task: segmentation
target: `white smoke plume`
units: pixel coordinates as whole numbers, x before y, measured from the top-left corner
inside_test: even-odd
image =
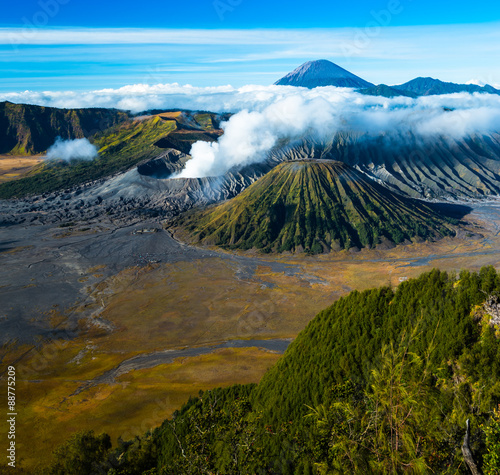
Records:
[[[191,149],[192,159],[187,162],[185,168],[177,177],[190,178],[221,175],[232,168],[262,161],[280,139],[295,140],[307,136],[321,139],[330,137],[337,132],[356,132],[365,137],[385,136],[402,142],[410,134],[418,137],[441,136],[457,139],[476,133],[500,132],[500,97],[486,94],[458,94],[410,99],[406,98],[384,99],[349,92],[323,97],[309,97],[305,94],[294,95],[281,99],[259,111],[242,111],[234,115],[222,127],[225,133],[216,143],[196,142]]]
[[[98,149],[85,138],[72,140],[64,140],[58,137],[53,145],[47,150],[46,159],[61,159],[66,161],[70,161],[74,159],[85,160],[92,160],[98,156]]]
[[[238,167],[261,160],[277,142],[281,138],[299,138],[308,132],[321,135],[339,127],[333,104],[321,98],[315,98],[309,101],[300,96],[292,96],[276,102],[267,107],[261,112],[244,110],[231,117],[223,126],[224,134],[217,143],[197,142],[191,148],[192,159],[188,161],[185,168],[178,177],[188,178],[212,175],[221,175],[233,167]]]

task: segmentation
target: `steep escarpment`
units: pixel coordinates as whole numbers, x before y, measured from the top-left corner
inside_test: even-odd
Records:
[[[91,108],[83,109],[62,109],[23,104],[15,104],[3,101],[0,105],[0,153],[8,153],[20,155],[30,155],[45,152],[55,141],[58,136],[64,139],[88,138],[110,127],[128,120],[129,116],[126,112],[110,109]]]
[[[478,198],[500,194],[500,134],[494,133],[458,138],[439,136],[423,138],[411,134],[373,137],[353,132],[337,134],[326,140],[307,138],[272,151],[269,156],[269,161],[273,163],[306,158],[337,160],[358,168],[375,179],[394,190],[412,197],[435,198],[461,198],[465,197]]]

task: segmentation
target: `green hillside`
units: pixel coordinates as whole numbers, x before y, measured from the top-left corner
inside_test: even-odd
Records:
[[[432,239],[454,234],[449,220],[423,202],[403,197],[367,178],[363,174],[343,163],[334,161],[298,161],[280,164],[238,196],[223,204],[201,211],[195,211],[181,219],[179,226],[187,231],[195,242],[232,249],[245,249],[256,248],[267,252],[300,251],[304,250],[313,253],[357,247],[370,247],[385,241],[397,243],[417,238]]]
[[[110,109],[89,108],[85,109],[61,109],[22,104],[15,104],[8,102],[0,102],[0,154],[29,155],[45,152],[55,141],[58,136],[63,139],[88,138],[99,132],[129,119],[127,112]]]
[[[496,319],[500,278],[491,266],[476,274],[465,271],[456,276],[435,270],[402,284],[396,289],[386,287],[360,292],[354,291],[317,315],[299,335],[276,365],[269,370],[258,385],[237,386],[200,393],[153,432],[111,448],[109,438],[88,433],[76,434],[56,451],[54,466],[46,473],[86,473],[170,475],[191,474],[393,474],[412,473],[469,474],[461,451],[466,419],[471,421],[470,446],[476,463],[485,474],[500,474],[500,413],[496,410],[500,402],[500,327],[492,322]]]
[[[102,109],[66,110],[2,103],[5,110],[10,111],[7,124],[3,127],[1,111],[0,107],[0,131],[4,131],[10,136],[0,141],[7,153],[31,153],[46,151],[54,142],[56,137],[71,138],[86,137],[99,148],[99,157],[92,161],[67,163],[50,161],[38,166],[22,179],[0,184],[0,199],[14,198],[59,190],[128,170],[139,162],[156,157],[168,148],[175,148],[188,153],[192,143],[198,140],[211,141],[217,140],[221,132],[217,127],[221,118],[216,114],[173,111],[132,119],[124,112]]]
[[[111,128],[95,136],[93,142],[99,149],[99,157],[91,161],[81,161],[70,164],[66,162],[46,162],[28,176],[18,180],[5,183],[0,185],[0,198],[9,198],[54,191],[110,175],[117,172],[125,171],[140,161],[157,156],[162,150],[154,145],[159,140],[177,128],[175,121],[165,121],[156,116],[142,121],[130,121]]]

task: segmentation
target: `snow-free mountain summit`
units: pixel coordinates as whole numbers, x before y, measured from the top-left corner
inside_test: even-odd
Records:
[[[318,60],[316,61],[310,61],[303,64],[276,82],[275,85],[287,85],[311,88],[326,86],[346,87],[355,88],[367,88],[374,85],[342,68],[334,63],[327,60]]]
[[[419,77],[400,85],[389,86],[382,84],[377,86],[357,76],[328,60],[319,60],[306,62],[274,83],[276,85],[283,85],[310,88],[329,86],[353,88],[366,95],[390,97],[403,96],[415,98],[420,96],[450,94],[463,92],[470,93],[496,94],[500,96],[500,90],[490,85],[481,86],[474,84],[460,84],[445,82],[429,77]]]

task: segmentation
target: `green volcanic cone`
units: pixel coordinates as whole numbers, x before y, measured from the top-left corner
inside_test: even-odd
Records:
[[[241,194],[229,201],[202,211],[194,211],[184,216],[180,222],[180,228],[189,232],[192,241],[232,249],[245,249],[256,248],[266,252],[301,251],[316,253],[358,247],[371,247],[381,243],[400,243],[406,240],[437,239],[447,235],[454,235],[452,221],[425,202],[400,196],[366,177],[362,173],[343,163],[335,161],[299,161],[284,163],[276,167]]]

